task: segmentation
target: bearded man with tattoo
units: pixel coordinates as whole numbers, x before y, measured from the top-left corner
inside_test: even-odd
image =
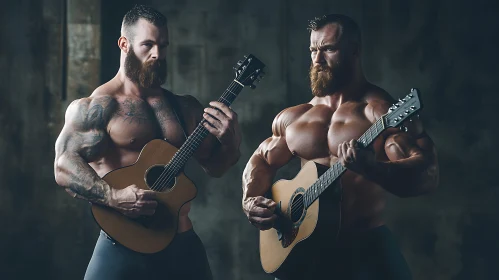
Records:
[[[64,125],[55,145],[55,179],[71,196],[109,207],[131,217],[154,215],[157,204],[154,191],[138,189],[134,184],[120,190],[111,188],[102,178],[108,172],[134,163],[145,144],[154,139],[165,139],[178,149],[203,118],[208,121],[203,126],[210,132],[194,155],[197,161],[210,176],[219,177],[239,160],[241,136],[236,113],[222,103],[212,101],[209,108],[203,109],[200,103],[191,96],[178,96],[160,87],[166,80],[166,53],[169,41],[166,17],[153,8],[140,5],[133,8],[124,16],[118,45],[121,51],[120,67],[115,77],[99,87],[88,97],[73,101],[67,108]],[[118,244],[102,231],[99,237],[85,275],[85,279],[211,279],[212,277],[205,250],[189,219],[190,203],[186,203],[180,211],[178,233],[173,242],[161,252],[143,255]],[[179,119],[183,119],[184,127]]]
[[[313,19],[309,24],[311,61],[310,72],[311,90],[314,96],[310,102],[285,109],[276,116],[272,125],[273,134],[260,145],[249,160],[243,174],[243,209],[252,225],[261,230],[272,228],[277,218],[275,202],[265,197],[270,188],[277,170],[297,156],[304,165],[309,160],[328,167],[339,161],[347,170],[339,180],[342,190],[340,233],[336,239],[337,232],[330,232],[329,239],[325,239],[316,250],[319,254],[303,256],[313,266],[307,267],[296,265],[283,280],[294,279],[398,279],[411,279],[410,270],[383,218],[387,192],[400,197],[411,197],[426,194],[438,186],[439,171],[435,146],[418,119],[408,125],[408,133],[395,129],[388,129],[373,142],[372,150],[360,149],[356,140],[388,110],[394,100],[385,90],[368,82],[363,73],[361,59],[361,34],[358,25],[349,17],[337,13]],[[336,203],[321,198],[320,203]]]

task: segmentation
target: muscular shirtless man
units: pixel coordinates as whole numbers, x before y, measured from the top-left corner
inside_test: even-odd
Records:
[[[155,9],[145,6],[137,6],[125,14],[122,25],[122,35],[118,40],[121,56],[119,71],[113,79],[96,89],[89,97],[73,101],[67,109],[65,123],[56,143],[55,172],[56,182],[72,196],[111,207],[131,217],[153,214],[157,205],[153,191],[138,189],[135,185],[119,190],[111,188],[101,177],[110,171],[134,163],[144,145],[155,138],[166,139],[178,149],[203,117],[209,122],[204,125],[210,133],[194,156],[209,176],[219,177],[238,160],[241,138],[236,114],[225,105],[217,102],[210,103],[214,108],[203,109],[199,102],[191,96],[177,96],[161,88],[166,78],[166,51],[169,44],[166,18]],[[211,279],[211,272],[203,245],[193,229],[188,215],[190,208],[188,203],[181,210],[177,237],[166,249],[156,254],[144,255],[132,251],[116,243],[102,231],[87,269],[85,279]],[[183,120],[185,127],[178,121],[176,114]]]
[[[310,69],[311,90],[314,96],[309,103],[287,108],[277,115],[272,125],[273,135],[260,145],[249,160],[243,175],[243,209],[251,223],[261,230],[270,229],[277,216],[273,213],[275,202],[264,197],[270,187],[277,170],[295,157],[300,157],[302,164],[310,160],[328,166],[339,160],[347,169],[339,181],[343,187],[342,222],[339,238],[330,251],[323,248],[316,261],[317,271],[305,268],[301,271],[295,271],[290,279],[411,279],[410,271],[389,230],[383,223],[382,214],[385,204],[385,193],[389,192],[400,197],[407,197],[425,194],[437,187],[439,174],[435,147],[418,120],[411,125],[407,133],[392,129],[381,135],[373,144],[373,151],[359,149],[355,141],[378,119],[387,112],[394,101],[390,95],[382,89],[366,81],[361,66],[361,40],[359,28],[352,19],[343,15],[331,14],[310,21],[310,49],[312,62]],[[324,246],[329,242],[324,239]],[[308,259],[314,256],[303,256]]]

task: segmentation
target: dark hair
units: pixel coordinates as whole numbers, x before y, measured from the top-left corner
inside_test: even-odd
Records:
[[[353,46],[358,46],[360,49],[361,43],[361,32],[359,27],[357,23],[351,18],[345,15],[339,14],[329,14],[324,16],[314,18],[314,19],[309,21],[308,29],[310,32],[318,30],[328,24],[334,23],[338,24],[340,32],[339,40],[345,40],[349,44],[353,44]]]
[[[161,13],[157,10],[149,6],[143,5],[136,5],[124,15],[122,24],[122,28],[126,35],[133,37],[130,27],[136,24],[139,19],[144,19],[158,27],[164,27],[167,23],[167,18]]]

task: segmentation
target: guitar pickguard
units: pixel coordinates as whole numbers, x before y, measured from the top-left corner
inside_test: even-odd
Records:
[[[298,233],[299,229],[299,227],[293,227],[286,233],[282,235],[281,243],[283,247],[284,248],[285,248],[292,244],[296,237]]]
[[[300,187],[295,190],[289,201],[287,208],[283,214],[282,210],[279,203],[277,213],[282,213],[274,226],[277,230],[278,238],[281,242],[282,247],[285,248],[292,244],[296,237],[299,231],[300,227],[306,216],[307,211],[304,207],[303,198],[303,194],[305,193],[305,189]]]

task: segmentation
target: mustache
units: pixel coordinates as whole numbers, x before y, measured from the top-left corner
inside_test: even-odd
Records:
[[[329,66],[325,65],[315,65],[313,66],[312,67],[312,71],[316,73],[319,72],[332,72],[332,70]]]
[[[143,64],[141,68],[146,71],[154,71],[162,69],[164,67],[166,67],[166,59],[161,59],[163,60],[157,60],[149,61]]]

